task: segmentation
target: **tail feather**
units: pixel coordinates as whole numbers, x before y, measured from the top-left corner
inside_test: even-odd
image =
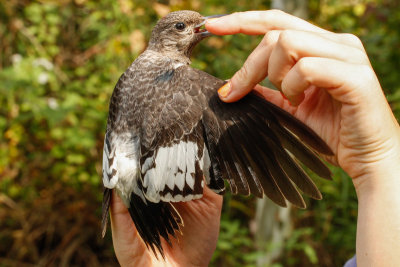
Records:
[[[103,194],[102,213],[102,220],[101,224],[102,230],[102,239],[105,236],[107,228],[109,215],[109,209],[111,201],[111,195],[112,189],[106,188],[104,186],[103,190]]]
[[[164,238],[168,244],[172,246],[169,235],[176,237],[176,232],[180,232],[180,226],[184,224],[179,214],[171,204],[165,202],[153,203],[148,201],[145,203],[142,198],[133,193],[132,192],[130,203],[128,210],[137,230],[148,248],[150,248],[156,256],[158,251],[165,260],[165,257],[161,241],[160,236]]]

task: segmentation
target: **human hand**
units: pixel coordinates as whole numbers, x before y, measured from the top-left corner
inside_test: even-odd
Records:
[[[265,35],[258,47],[252,52],[242,67],[230,80],[230,92],[220,90],[220,96],[223,101],[230,102],[236,101],[254,89],[270,101],[288,111],[308,125],[326,141],[336,155],[328,161],[340,166],[353,178],[365,176],[385,160],[400,157],[399,126],[390,109],[361,42],[356,36],[349,34],[337,34],[322,29],[298,18],[276,10],[258,11],[242,12],[207,21],[206,26],[207,30],[218,35],[234,34],[241,33],[255,35]],[[257,85],[267,76],[274,85],[279,88],[289,101],[285,101],[280,92]],[[361,163],[364,168],[359,168]]]
[[[135,227],[127,209],[118,195],[114,191],[112,195],[110,216],[111,218],[111,227],[115,252],[118,260],[121,266],[208,266],[211,259],[212,255],[215,250],[219,232],[220,217],[222,206],[222,196],[216,194],[205,186],[202,198],[197,200],[174,203],[174,207],[178,210],[185,224],[182,228],[182,236],[177,232],[177,239],[171,238],[172,248],[162,238],[163,247],[165,255],[165,263],[159,254],[157,259],[154,255],[146,246],[140,237]]]
[[[400,166],[400,131],[399,126],[387,102],[361,42],[356,36],[349,34],[336,34],[317,27],[307,22],[280,11],[255,11],[236,13],[206,22],[206,28],[209,32],[219,35],[243,33],[253,35],[265,35],[258,47],[252,52],[242,67],[225,86],[219,90],[220,97],[223,101],[230,102],[236,101],[254,89],[271,102],[288,111],[313,129],[331,148],[336,156],[326,159],[343,168],[352,178],[358,197],[359,205],[357,231],[357,265],[362,266],[400,266],[398,246],[400,242],[400,184],[399,180]],[[267,77],[284,95],[277,91],[256,85]]]

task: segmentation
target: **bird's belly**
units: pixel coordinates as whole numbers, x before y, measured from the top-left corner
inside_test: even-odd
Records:
[[[115,185],[115,189],[124,202],[128,208],[132,192],[133,193],[143,197],[143,193],[139,188],[137,183],[140,178],[140,169],[138,164],[139,160],[137,153],[137,149],[135,149],[126,144],[119,147],[123,149],[117,149],[115,156],[117,173],[117,181]]]

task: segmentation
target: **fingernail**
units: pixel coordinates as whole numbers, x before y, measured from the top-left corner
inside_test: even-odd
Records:
[[[232,83],[228,82],[224,85],[219,89],[218,88],[218,93],[220,97],[225,98],[230,94],[231,90],[231,84]]]

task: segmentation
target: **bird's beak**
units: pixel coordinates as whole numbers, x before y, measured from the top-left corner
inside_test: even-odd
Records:
[[[204,38],[212,35],[214,35],[206,30],[207,29],[201,28],[201,27],[205,25],[205,24],[208,19],[221,17],[226,15],[228,14],[221,14],[217,15],[213,15],[205,17],[203,17],[204,21],[194,27],[195,33],[200,34],[202,38]]]

